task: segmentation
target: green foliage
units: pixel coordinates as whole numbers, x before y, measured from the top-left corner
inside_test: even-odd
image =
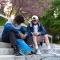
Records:
[[[53,0],[52,4],[54,5],[52,6],[59,7],[60,5],[60,0]]]
[[[53,15],[53,12],[48,11],[47,13],[49,14],[44,15],[46,16],[40,17],[40,19],[41,21],[46,28],[48,32],[52,33],[51,34],[55,33],[59,33],[60,31],[60,18],[59,17],[55,18]]]
[[[46,29],[48,33],[53,35],[55,37],[53,38],[55,43],[56,42],[60,41],[55,38],[59,33],[60,36],[60,0],[54,0],[52,3],[52,7],[47,11],[46,12],[44,15],[45,16],[39,17],[41,22],[42,22]]]
[[[1,16],[0,17],[0,26],[4,25],[7,20],[7,19]]]

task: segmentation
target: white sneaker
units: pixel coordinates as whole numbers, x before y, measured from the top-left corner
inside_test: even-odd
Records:
[[[38,48],[36,51],[36,54],[41,54],[40,50]]]
[[[47,49],[50,50],[51,48],[50,44],[49,46],[48,44]]]

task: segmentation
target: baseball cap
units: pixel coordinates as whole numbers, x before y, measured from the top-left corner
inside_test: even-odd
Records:
[[[39,19],[38,16],[34,15],[32,16],[32,20],[38,20]]]

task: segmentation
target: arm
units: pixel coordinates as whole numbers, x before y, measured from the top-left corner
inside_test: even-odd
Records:
[[[7,31],[5,32],[10,31],[11,31],[15,32],[17,36],[23,39],[27,36],[23,34],[21,30],[19,32],[19,30],[14,28],[10,23],[7,23],[4,27],[4,31]],[[22,28],[22,30],[23,30],[23,29]]]
[[[4,29],[4,31],[12,31],[18,34],[19,34],[19,31],[13,27],[10,23],[6,23],[8,24],[5,24]]]

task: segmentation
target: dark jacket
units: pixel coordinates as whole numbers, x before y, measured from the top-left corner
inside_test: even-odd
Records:
[[[48,34],[47,33],[45,29],[41,23],[38,23],[38,32],[41,32],[41,36],[42,35]],[[33,35],[30,33],[35,31],[33,31],[34,29],[33,30],[34,24],[31,22],[32,23],[28,24],[27,29],[29,35]]]
[[[18,29],[14,28],[11,23],[6,23],[8,24],[5,24],[2,36],[6,35],[7,32],[12,31],[15,33],[16,37],[16,38],[20,38],[19,33],[27,34],[27,32],[26,27],[22,26]]]

